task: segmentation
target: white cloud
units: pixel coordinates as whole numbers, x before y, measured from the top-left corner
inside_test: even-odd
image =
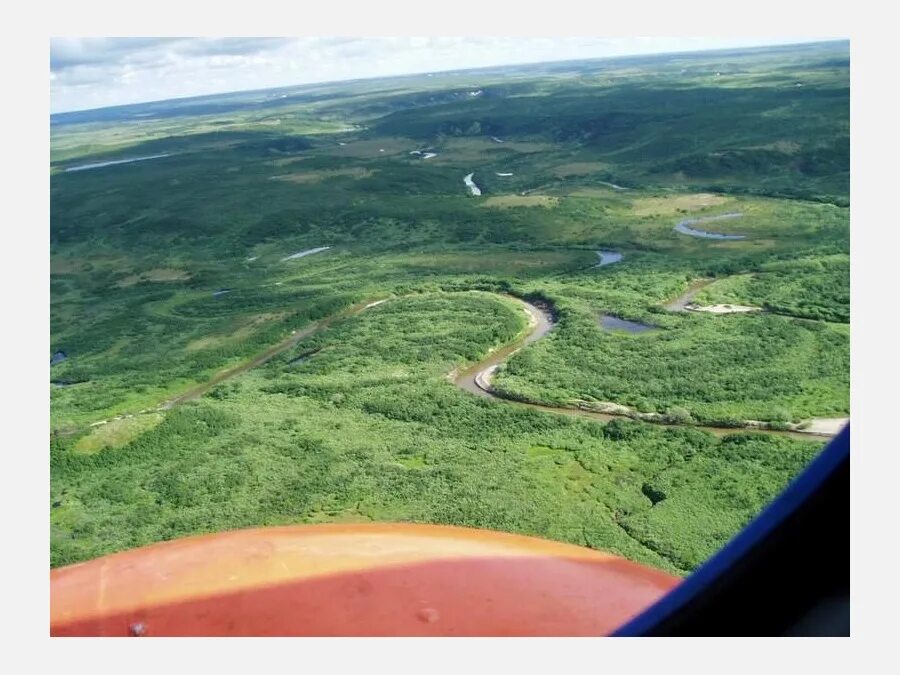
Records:
[[[804,39],[746,40],[703,38],[545,38],[429,37],[361,38],[350,37],[250,38],[63,38],[51,40],[51,110],[55,112],[216,93],[328,81],[521,63],[736,46],[805,41]]]

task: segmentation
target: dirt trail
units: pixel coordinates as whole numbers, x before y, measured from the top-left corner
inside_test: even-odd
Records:
[[[713,283],[716,279],[699,279],[690,283],[685,292],[681,295],[663,305],[664,309],[671,312],[681,312],[686,311],[687,305],[692,303],[697,294],[703,289]]]
[[[96,421],[87,426],[91,427],[102,425],[117,420],[164,411],[202,396],[216,386],[247,371],[262,365],[295,345],[304,338],[326,328],[338,319],[353,316],[369,308],[382,303],[385,299],[365,301],[293,332],[290,336],[247,361],[219,372],[209,379],[166,401],[155,407],[142,410],[135,413],[124,413],[113,418]],[[67,436],[79,432],[79,427],[54,430],[52,434]]]
[[[305,338],[326,328],[337,319],[351,317],[371,307],[381,304],[385,300],[378,300],[360,303],[326,318],[293,332],[290,336],[248,361],[237,366],[221,371],[209,380],[168,401],[157,408],[157,410],[166,410],[185,402],[198,398],[219,384],[249,370],[264,364],[276,356],[289,349]]]

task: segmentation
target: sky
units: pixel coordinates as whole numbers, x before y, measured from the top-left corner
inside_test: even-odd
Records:
[[[826,38],[780,36],[776,38],[647,37],[643,38],[432,37],[361,38],[347,37],[261,38],[52,38],[50,42],[50,71],[51,113],[210,94],[352,79],[550,61],[807,42]]]

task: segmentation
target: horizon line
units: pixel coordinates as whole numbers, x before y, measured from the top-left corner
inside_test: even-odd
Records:
[[[668,52],[638,52],[631,54],[626,54],[554,61],[529,61],[482,66],[461,69],[431,70],[387,75],[307,82],[259,89],[240,89],[142,101],[89,108],[78,108],[50,113],[50,118],[75,113],[84,113],[151,104],[166,103],[172,101],[183,101],[235,94],[246,94],[309,86],[350,83],[412,77],[434,74],[464,74],[485,70],[520,66],[599,61],[612,61],[640,57],[662,57],[689,54],[716,53],[738,51],[758,51],[781,47],[795,47],[850,42],[850,38],[828,38],[799,42],[777,43],[762,45],[725,47]]]

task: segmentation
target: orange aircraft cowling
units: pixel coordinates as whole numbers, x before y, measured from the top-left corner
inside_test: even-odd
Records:
[[[358,524],[290,526],[243,530],[180,539],[114,554],[51,571],[51,636],[599,636],[606,635],[664,595],[681,580],[677,577],[595,550],[530,537],[457,527],[407,524]]]

